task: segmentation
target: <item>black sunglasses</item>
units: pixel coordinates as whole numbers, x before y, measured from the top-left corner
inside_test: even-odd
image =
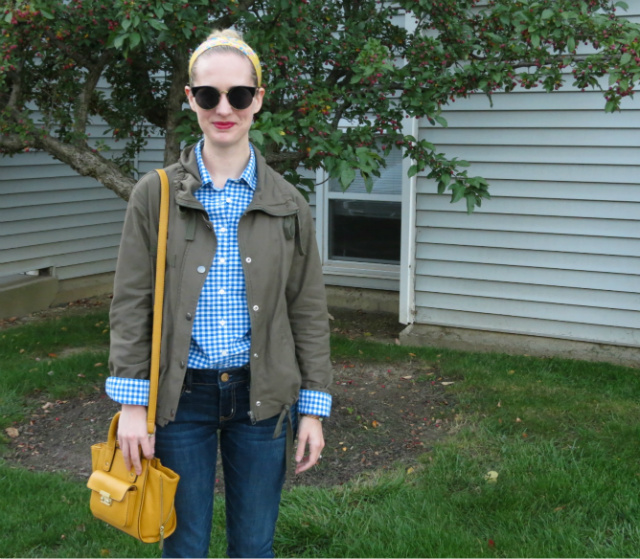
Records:
[[[210,86],[198,86],[190,88],[197,104],[203,109],[208,110],[215,108],[221,100],[221,94],[226,94],[228,102],[234,109],[241,110],[248,108],[251,104],[254,98],[257,88],[248,86],[235,86],[226,91],[221,91],[214,87]]]

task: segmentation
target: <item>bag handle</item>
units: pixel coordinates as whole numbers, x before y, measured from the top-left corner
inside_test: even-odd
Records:
[[[157,405],[157,398],[159,379],[160,357],[165,276],[169,207],[169,184],[166,172],[162,169],[157,169],[161,182],[160,218],[159,222],[155,290],[155,298],[154,302],[151,359],[150,370],[150,383],[147,422],[147,430],[150,435],[155,433],[155,424]]]

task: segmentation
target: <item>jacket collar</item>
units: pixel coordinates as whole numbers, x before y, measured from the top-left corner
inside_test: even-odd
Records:
[[[298,205],[294,199],[295,188],[284,180],[284,178],[269,167],[259,150],[254,147],[256,157],[257,177],[257,186],[251,203],[246,211],[260,210],[273,215],[288,215],[298,210]],[[181,155],[176,178],[177,188],[175,198],[179,206],[202,210],[202,206],[193,194],[202,186],[195,153],[194,144],[184,149]]]

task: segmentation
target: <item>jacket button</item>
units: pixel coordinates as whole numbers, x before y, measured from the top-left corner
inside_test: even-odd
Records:
[[[197,269],[197,272],[201,274],[203,274],[206,270],[207,269],[203,266],[199,266]]]
[[[244,260],[248,263],[251,263],[252,261],[251,257],[248,257]]]
[[[256,404],[257,407],[261,406],[261,402],[259,401],[257,401]]]
[[[256,357],[256,360],[259,356],[259,355],[258,353],[254,353],[253,355],[255,359]]]
[[[187,313],[186,315],[186,319],[189,320],[193,319],[192,318],[192,314],[191,313]]]
[[[180,363],[180,367],[183,368],[185,368],[185,361],[181,361]]]
[[[254,311],[259,311],[259,307],[258,305],[254,305],[253,308]]]

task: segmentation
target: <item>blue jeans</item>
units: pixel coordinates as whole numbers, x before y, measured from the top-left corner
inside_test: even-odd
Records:
[[[248,414],[250,408],[248,368],[225,370],[202,370],[188,369],[175,420],[164,427],[158,427],[156,434],[156,455],[162,463],[175,471],[181,476],[176,495],[177,530],[164,541],[163,557],[207,557],[211,536],[218,439],[219,435],[225,485],[228,557],[273,557],[273,541],[286,467],[286,422],[278,439],[272,439],[278,416],[253,424]],[[295,432],[296,412],[292,411]]]

